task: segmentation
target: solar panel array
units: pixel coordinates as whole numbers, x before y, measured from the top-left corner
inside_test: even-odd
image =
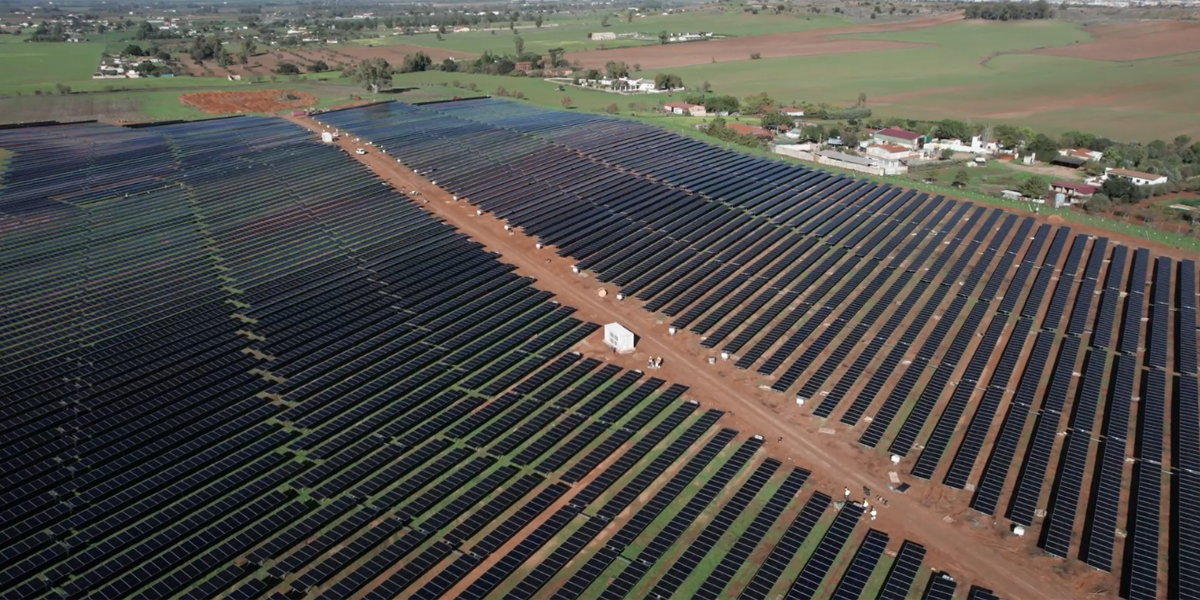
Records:
[[[1164,541],[1172,548],[1167,580],[1171,586],[1187,587],[1195,564],[1180,546],[1188,517],[1173,517],[1170,537],[1159,540],[1160,485],[1165,437],[1161,423],[1182,416],[1171,443],[1189,450],[1196,423],[1189,388],[1196,374],[1194,315],[1179,318],[1184,296],[1194,305],[1195,265],[986,207],[726,151],[649,126],[591,114],[545,110],[519,103],[488,99],[419,106],[392,103],[322,115],[323,122],[369,138],[422,176],[576,260],[577,268],[671,319],[670,326],[696,333],[701,346],[773,381],[770,389],[809,400],[814,415],[857,429],[859,442],[904,457],[921,450],[907,465],[914,476],[962,489],[973,487],[972,507],[1029,526],[1042,523],[1041,545],[1051,554],[1079,556],[1095,567],[1110,570],[1119,527],[1131,532],[1124,549],[1145,561],[1144,579],[1164,562],[1149,550]],[[1172,505],[1191,506],[1195,482],[1185,476],[1196,453],[1171,454]],[[1139,475],[1131,492],[1120,491],[1130,462]],[[1129,510],[1129,523],[1117,523],[1120,508],[1141,504],[1146,511]],[[1163,392],[1134,399],[1146,381]]]
[[[801,492],[809,473],[765,456],[763,440],[716,427],[721,414],[684,399],[687,388],[570,351],[594,330],[502,262],[371,175],[351,158],[280,119],[239,118],[131,129],[94,124],[1,130],[0,146],[15,151],[0,181],[0,267],[6,292],[0,370],[3,492],[0,496],[0,598],[279,598],[598,597],[631,592],[728,597],[740,571],[764,585],[785,586],[789,560],[821,561],[798,550],[831,501],[824,494]],[[857,557],[846,574],[832,563],[823,568],[849,588],[863,583],[887,536],[873,530],[863,539],[837,538]],[[772,529],[785,527],[788,546],[774,545],[770,567],[752,564]],[[888,192],[874,206],[911,214],[908,198]],[[847,510],[833,531],[854,530]],[[922,201],[921,220],[943,202]]]

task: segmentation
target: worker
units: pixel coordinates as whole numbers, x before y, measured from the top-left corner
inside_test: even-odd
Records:
[[[877,513],[876,509],[871,509],[869,515],[870,513],[870,520],[872,521],[876,520]]]
[[[845,487],[844,492],[844,499],[848,501],[851,493],[849,487]]]

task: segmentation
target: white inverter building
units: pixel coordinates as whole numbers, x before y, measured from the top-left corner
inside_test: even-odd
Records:
[[[634,351],[635,343],[635,334],[618,323],[611,323],[604,326],[604,339],[605,343],[619,353],[628,353]]]

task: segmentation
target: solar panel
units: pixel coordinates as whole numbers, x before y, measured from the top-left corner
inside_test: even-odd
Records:
[[[925,548],[917,543],[905,540],[901,545],[875,600],[902,600],[906,599],[920,569],[925,553]]]
[[[661,575],[659,581],[649,593],[650,597],[661,598],[669,598],[673,595],[713,548],[719,540],[767,482],[780,465],[779,461],[768,459],[761,464],[688,546],[680,556],[676,558],[667,571]]]
[[[795,467],[730,549],[696,591],[694,597],[700,599],[716,599],[737,573],[792,499],[796,496],[809,475],[808,471]]]
[[[926,600],[952,600],[957,584],[948,573],[940,572],[935,572],[931,574],[923,599]]]
[[[806,599],[814,597],[843,547],[862,518],[863,507],[853,503],[846,503],[842,508],[789,589],[786,597],[790,599]]]
[[[869,530],[864,540],[858,549],[831,598],[842,600],[856,600],[861,597],[866,585],[888,542],[888,534],[875,530]]]

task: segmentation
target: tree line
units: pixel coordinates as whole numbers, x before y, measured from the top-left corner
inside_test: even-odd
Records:
[[[965,10],[965,18],[972,19],[1007,21],[1049,19],[1053,17],[1053,10],[1045,0],[1039,0],[1032,3],[1004,2],[993,2],[973,4],[968,5]]]

